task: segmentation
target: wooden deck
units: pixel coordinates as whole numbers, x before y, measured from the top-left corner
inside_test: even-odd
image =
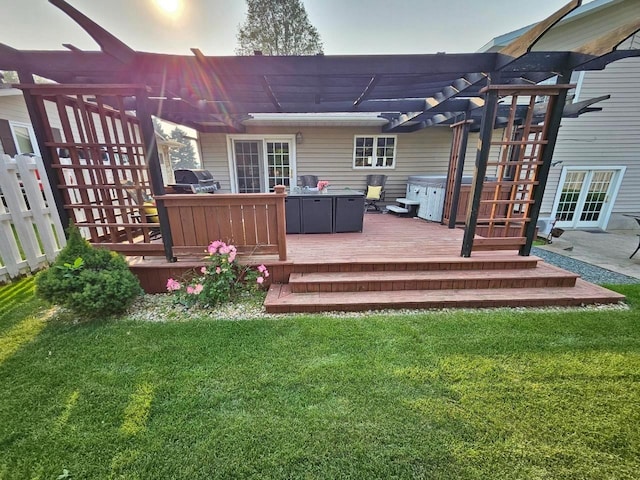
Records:
[[[262,263],[268,266],[272,283],[265,304],[267,311],[273,313],[326,311],[331,310],[364,310],[388,308],[418,308],[574,305],[601,303],[615,303],[625,298],[621,295],[580,280],[578,276],[547,264],[535,256],[521,257],[514,251],[486,251],[474,253],[469,259],[460,256],[463,231],[416,219],[377,214],[366,214],[362,233],[287,235],[287,260],[281,261],[275,255],[244,257],[243,261],[256,265]],[[148,292],[163,292],[168,276],[179,276],[188,270],[202,266],[202,259],[195,258],[171,264],[157,259],[131,258],[130,264]]]

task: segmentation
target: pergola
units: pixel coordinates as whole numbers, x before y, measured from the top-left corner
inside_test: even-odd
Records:
[[[479,131],[480,143],[476,160],[476,171],[467,217],[462,256],[469,256],[474,249],[516,246],[523,256],[529,253],[561,118],[595,110],[591,105],[602,98],[567,105],[566,98],[572,71],[598,70],[619,59],[640,55],[640,50],[616,50],[617,46],[640,28],[640,20],[619,27],[573,51],[533,51],[534,46],[550,28],[582,3],[574,0],[498,52],[461,54],[269,57],[258,55],[243,57],[211,57],[194,48],[189,56],[137,52],[62,0],[48,0],[76,21],[100,45],[101,51],[82,51],[69,44],[64,51],[22,51],[0,44],[0,69],[17,71],[51,184],[63,186],[57,192],[56,202],[64,222],[67,218],[71,200],[65,191],[59,149],[67,148],[74,168],[91,168],[91,161],[81,161],[84,151],[87,158],[124,151],[141,168],[135,179],[143,186],[148,181],[155,196],[164,194],[151,118],[151,114],[205,132],[244,132],[243,121],[254,113],[377,112],[388,121],[381,129],[385,132],[414,132],[428,127],[447,126],[454,129],[445,215],[449,219],[457,207],[467,135],[471,130]],[[53,133],[43,102],[54,102],[63,120],[64,139]],[[161,199],[158,208],[167,258],[173,258],[167,214]],[[484,181],[487,166],[496,166],[499,178],[488,188]],[[108,139],[89,134],[98,126],[113,133]],[[33,74],[52,80],[58,84],[33,84]],[[71,127],[72,120],[85,125],[85,134],[78,135]],[[487,241],[474,240],[479,224]],[[555,85],[542,86],[537,83],[556,77]],[[502,137],[496,140],[495,128],[502,129]],[[88,111],[101,120],[88,121]],[[109,126],[122,121],[128,128]],[[491,156],[491,148],[498,148],[500,153]],[[84,190],[90,190],[92,182],[85,182]],[[89,204],[86,194],[80,205]],[[111,232],[113,244],[119,236]],[[141,134],[124,135],[124,130]],[[120,221],[114,217],[106,225]],[[148,164],[149,178],[143,173]]]

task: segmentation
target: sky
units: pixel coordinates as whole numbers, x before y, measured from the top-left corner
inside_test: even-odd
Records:
[[[542,20],[566,4],[567,0],[303,0],[310,21],[318,30],[323,42],[325,55],[408,54],[445,52],[450,53],[473,52],[495,37]],[[245,0],[178,0],[182,4],[176,13],[169,13],[161,9],[157,3],[176,0],[67,0],[70,4],[135,50],[140,51],[190,55],[190,48],[199,48],[205,55],[220,56],[234,55],[237,44],[236,34],[247,13]],[[84,50],[99,50],[97,44],[65,14],[46,0],[0,0],[0,43],[23,50],[63,50],[62,43],[68,43]]]

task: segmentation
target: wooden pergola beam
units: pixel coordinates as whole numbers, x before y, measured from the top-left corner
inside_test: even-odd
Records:
[[[128,64],[132,62],[136,56],[136,52],[116,37],[63,0],[49,0],[49,2],[60,9],[76,22],[80,26],[97,42],[102,51],[108,54],[122,63]]]

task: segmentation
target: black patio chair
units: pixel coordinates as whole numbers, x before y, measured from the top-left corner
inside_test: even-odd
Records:
[[[365,211],[373,210],[380,212],[381,210],[378,202],[384,201],[385,195],[385,184],[387,179],[387,175],[381,175],[377,174],[375,175],[367,175],[366,186],[365,207]]]
[[[318,181],[318,176],[314,175],[302,175],[298,177],[299,179],[299,186],[305,188],[303,187],[308,187],[313,188],[317,187]]]

